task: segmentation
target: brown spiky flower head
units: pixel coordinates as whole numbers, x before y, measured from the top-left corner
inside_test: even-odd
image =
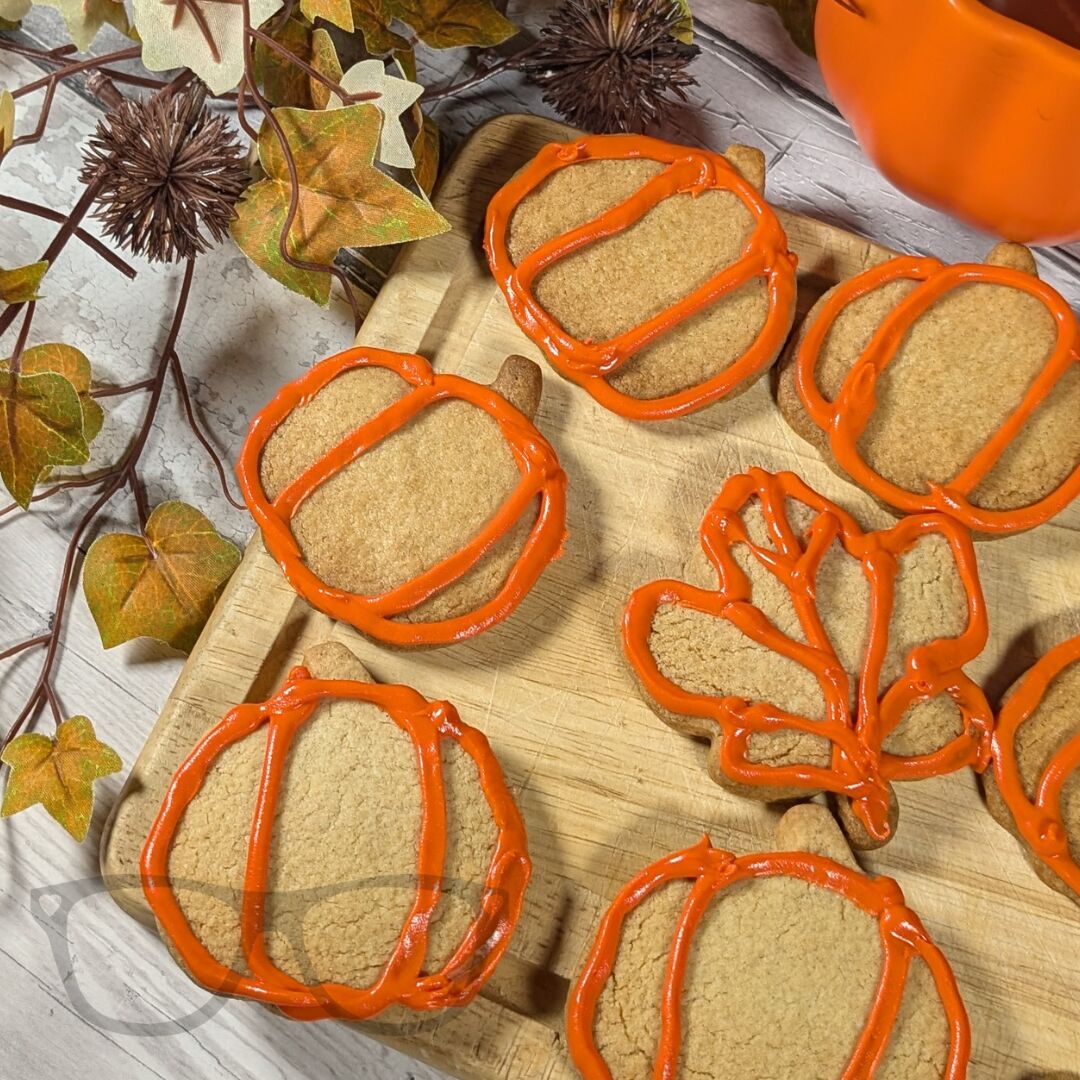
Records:
[[[225,238],[234,215],[234,205],[250,181],[239,139],[231,130],[225,117],[211,113],[205,105],[206,91],[200,84],[190,83],[179,91],[162,90],[143,101],[127,100],[104,116],[86,147],[81,178],[84,183],[100,182],[94,216],[105,224],[105,234],[133,252],[155,261],[172,262],[192,258]]]
[[[596,133],[637,132],[663,121],[677,100],[686,101],[686,88],[697,84],[685,67],[700,53],[697,47],[676,38],[687,18],[687,8],[677,0],[567,0],[554,13],[536,45],[521,62],[521,70],[544,90],[544,99],[572,124]]]

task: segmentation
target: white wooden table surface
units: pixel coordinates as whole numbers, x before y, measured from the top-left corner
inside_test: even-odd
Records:
[[[291,1024],[251,1004],[231,1001],[190,1022],[174,1023],[208,1002],[178,971],[159,941],[114,906],[97,878],[97,847],[101,825],[124,777],[120,774],[101,783],[94,828],[80,849],[37,808],[0,825],[0,1080],[36,1080],[64,1075],[121,1078],[351,1078],[431,1080],[438,1075],[340,1024]],[[701,85],[670,135],[722,149],[736,140],[760,145],[769,159],[768,192],[776,203],[826,218],[898,249],[980,260],[993,241],[903,197],[876,174],[827,100],[817,67],[790,44],[772,11],[740,0],[694,0],[703,54],[694,67]],[[194,386],[198,408],[227,457],[233,460],[252,412],[301,368],[350,344],[350,321],[343,303],[321,311],[263,277],[229,244],[202,260],[179,348]],[[131,284],[74,241],[50,274],[35,321],[35,341],[63,340],[87,352],[98,379],[121,383],[145,377],[162,341],[180,275],[141,264]],[[133,761],[184,659],[145,640],[104,653],[80,591],[71,602],[57,685],[67,713],[87,713],[128,764]],[[0,521],[0,647],[45,629],[68,536],[83,502],[76,491]],[[73,89],[60,90],[49,136],[39,147],[11,155],[0,170],[0,192],[66,209],[78,197],[79,146],[95,124],[98,110]],[[203,508],[226,535],[243,544],[251,523],[222,499],[209,463],[184,426],[175,397],[166,399],[143,469],[151,504],[166,498],[184,498]],[[498,111],[545,111],[535,90],[514,74],[439,107],[436,114],[451,141]],[[0,218],[0,266],[20,265],[37,257],[53,233],[47,222],[9,212]],[[41,655],[31,652],[0,668],[0,728],[11,720],[35,679]],[[97,465],[114,460],[142,406],[139,395],[107,403],[107,424],[94,449]],[[1080,257],[1075,249],[1038,252],[1043,274],[1080,308]],[[10,86],[37,76],[32,65],[0,56],[0,83]],[[120,496],[100,523],[109,529],[133,526],[133,508]],[[535,26],[550,4],[510,1],[510,16]],[[29,29],[59,41],[48,12],[35,11]],[[455,61],[445,58],[443,76],[453,77]]]

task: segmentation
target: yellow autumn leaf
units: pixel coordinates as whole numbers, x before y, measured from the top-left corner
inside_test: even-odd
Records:
[[[0,815],[5,818],[39,804],[80,843],[85,839],[92,819],[95,781],[122,769],[121,759],[112,748],[98,740],[91,721],[84,716],[75,716],[60,724],[54,737],[33,733],[21,735],[11,742],[0,757],[11,769],[0,810]]]
[[[38,290],[49,266],[49,262],[42,261],[7,270],[0,268],[0,302],[7,304],[20,304],[40,299]]]

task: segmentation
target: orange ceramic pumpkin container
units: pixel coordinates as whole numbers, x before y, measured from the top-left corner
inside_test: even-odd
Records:
[[[1000,13],[979,0],[819,0],[815,25],[816,52],[830,93],[866,151],[886,177],[914,197],[1007,239],[1022,242],[1063,242],[1080,239],[1080,52],[1065,41],[1080,41],[1066,28],[1062,40]],[[1027,20],[1033,9],[1050,3],[1013,6]]]

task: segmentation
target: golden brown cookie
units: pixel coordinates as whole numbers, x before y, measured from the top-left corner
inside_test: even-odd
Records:
[[[967,1015],[952,971],[892,879],[862,874],[828,810],[808,803],[788,810],[776,827],[775,851],[737,856],[713,847],[707,838],[646,868],[622,890],[602,920],[595,943],[570,997],[567,1015],[568,1045],[584,1080],[648,1080],[660,1076],[737,1080],[764,1077],[796,1077],[800,1080],[961,1080],[966,1074],[971,1041]]]
[[[812,310],[779,367],[776,390],[780,410],[796,432],[816,446],[830,464],[898,513],[945,511],[983,535],[999,535],[1033,527],[1051,518],[1080,492],[1080,324],[1060,294],[1038,279],[1032,253],[1017,244],[1000,244],[984,263],[945,266],[935,259],[898,256],[830,289]]]
[[[455,375],[436,374],[422,357],[357,347],[322,362],[283,389],[255,419],[238,464],[241,487],[268,549],[296,590],[314,606],[381,641],[398,646],[443,645],[471,637],[506,617],[521,601],[549,563],[560,554],[565,535],[565,477],[554,451],[531,422],[540,401],[541,373],[536,364],[520,356],[509,356],[490,388]]]
[[[898,812],[890,784],[987,764],[992,713],[981,690],[961,669],[981,652],[987,637],[987,620],[970,533],[945,514],[910,516],[886,531],[865,532],[849,514],[812,490],[794,474],[753,470],[730,478],[706,513],[700,533],[703,556],[687,569],[691,581],[654,581],[633,592],[623,615],[622,640],[632,671],[658,716],[678,731],[710,739],[709,772],[719,784],[740,795],[770,801],[808,797],[820,791],[831,792],[853,845],[873,848],[892,837]]]
[[[758,149],[734,145],[723,155],[639,136],[607,135],[547,146],[495,195],[488,209],[486,246],[492,271],[519,326],[539,345],[558,372],[586,389],[602,406],[631,419],[654,420],[682,415],[745,390],[776,360],[792,325],[795,309],[795,261],[778,218],[763,197],[765,158]]]
[[[985,772],[983,780],[988,806],[993,817],[1021,841],[1037,874],[1046,884],[1080,903],[1080,635],[1061,643],[1047,653],[1010,689],[999,714],[993,742],[993,770]]]
[[[196,981],[213,991],[261,1001],[296,1019],[368,1019],[398,1005],[423,1012],[467,1004],[481,988],[510,942],[530,873],[523,823],[486,738],[463,723],[448,702],[429,702],[408,687],[375,685],[349,650],[336,642],[315,647],[269,702],[239,705],[206,735],[175,774],[139,862],[145,895],[174,954]]]

